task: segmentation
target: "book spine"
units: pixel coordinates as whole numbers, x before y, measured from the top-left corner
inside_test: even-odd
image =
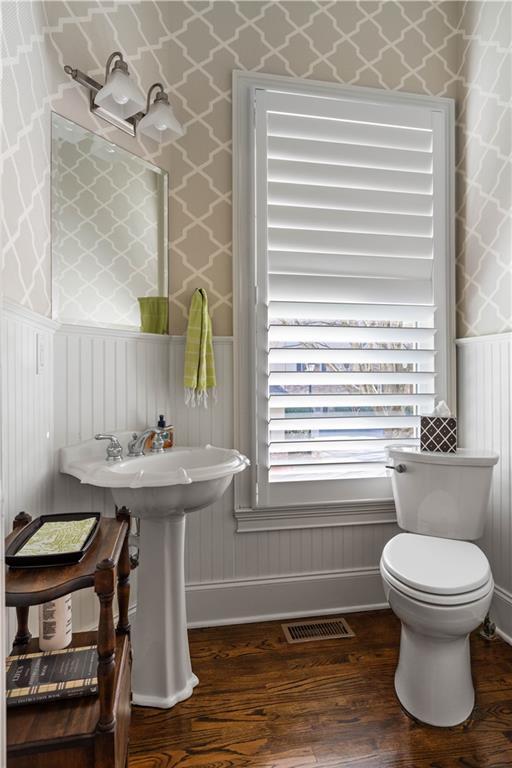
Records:
[[[19,706],[34,703],[41,703],[55,700],[59,700],[97,694],[98,690],[98,686],[95,685],[78,689],[64,689],[57,691],[31,694],[26,696],[14,697],[7,697],[6,701],[7,707]]]

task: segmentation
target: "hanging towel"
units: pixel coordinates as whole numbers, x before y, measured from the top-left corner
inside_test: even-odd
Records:
[[[140,327],[142,332],[146,333],[163,334],[168,334],[168,311],[169,301],[167,297],[142,297],[138,299],[140,309],[141,323]]]
[[[202,405],[207,408],[209,391],[213,391],[215,397],[216,378],[212,338],[212,330],[211,319],[208,312],[208,301],[206,291],[202,289],[196,289],[192,297],[189,312],[185,352],[184,375],[185,403],[190,406]]]

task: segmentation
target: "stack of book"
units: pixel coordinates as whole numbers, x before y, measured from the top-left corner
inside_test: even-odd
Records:
[[[98,689],[97,680],[97,645],[88,646],[10,656],[7,659],[7,706],[13,706],[73,697],[97,694]]]

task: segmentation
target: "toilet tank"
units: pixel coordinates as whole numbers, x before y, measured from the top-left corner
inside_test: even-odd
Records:
[[[493,467],[498,461],[498,455],[490,452],[460,449],[453,453],[436,453],[422,452],[418,449],[399,446],[388,447],[389,465],[395,467],[391,472],[393,493],[397,512],[398,526],[404,530],[415,533],[462,540],[476,540],[482,536],[487,512]]]

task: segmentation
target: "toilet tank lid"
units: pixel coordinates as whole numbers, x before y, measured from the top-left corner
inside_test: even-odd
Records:
[[[382,556],[383,563],[387,570],[401,582],[417,590],[431,594],[446,595],[456,595],[473,591],[481,587],[489,581],[491,574],[489,563],[484,553],[475,544],[468,542],[408,533],[403,533],[397,535],[385,545]]]
[[[484,467],[496,465],[500,457],[495,452],[483,450],[478,451],[471,449],[457,449],[457,451],[452,453],[432,452],[425,452],[416,447],[402,446],[399,445],[386,447],[389,457],[398,461],[407,459],[409,461],[432,464],[477,466]]]

